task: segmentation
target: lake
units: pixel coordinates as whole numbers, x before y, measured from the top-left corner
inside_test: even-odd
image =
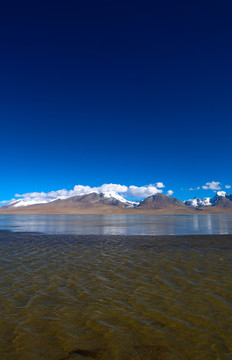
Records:
[[[32,215],[18,214],[16,215],[0,215],[0,229],[7,229],[12,231],[39,232],[51,234],[71,234],[122,235],[168,235],[191,234],[232,234],[232,214],[208,215],[142,215],[138,214],[92,215],[64,215],[60,214],[52,215]]]
[[[215,360],[232,359],[232,215],[175,216],[131,215],[0,215],[0,267],[1,271],[0,282],[0,360],[80,360],[88,359],[117,360]]]

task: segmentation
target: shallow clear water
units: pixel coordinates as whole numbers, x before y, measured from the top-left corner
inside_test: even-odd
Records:
[[[215,360],[232,359],[232,235],[154,237],[150,236],[96,236],[52,235],[10,232],[1,231],[0,236],[0,267],[1,271],[0,284],[1,291],[0,302],[0,359],[19,360],[73,360],[77,359],[128,360],[174,359],[193,360]]]
[[[55,233],[70,234],[123,235],[160,235],[193,234],[232,234],[232,214],[222,215],[147,215],[132,214],[84,215],[34,215],[23,214],[19,215],[0,215],[0,229],[9,229],[12,231],[21,231],[40,232],[52,234]]]
[[[0,320],[0,359],[19,360],[71,360],[89,358],[108,360],[141,360],[152,359],[215,360],[232,359],[232,235],[223,235],[232,233],[232,215],[118,215],[0,215],[0,222]],[[189,234],[220,234],[220,235],[198,235],[192,236]],[[150,236],[137,236],[144,233]]]

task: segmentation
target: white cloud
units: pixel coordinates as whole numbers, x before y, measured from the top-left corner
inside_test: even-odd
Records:
[[[158,182],[154,185],[158,188],[164,188],[165,186],[162,182]]]
[[[128,187],[128,189],[124,196],[133,196],[138,198],[142,198],[150,196],[155,194],[159,192],[162,192],[162,190],[157,189],[157,187],[153,185],[143,186],[139,187],[132,185]]]
[[[24,198],[29,197],[36,197],[38,196],[43,197],[47,197],[48,194],[43,192],[34,192],[30,193],[20,194],[16,193],[15,196],[16,197],[22,197]]]
[[[231,185],[225,185],[225,188],[230,189],[231,187]]]
[[[14,199],[10,199],[12,200],[6,200],[0,201],[0,205],[1,204],[5,205],[3,204],[9,204],[7,203],[12,202],[16,200]]]
[[[213,190],[219,190],[221,189],[220,182],[219,182],[211,181],[213,182],[208,182],[204,185],[202,187],[203,189],[208,190],[208,189]]]
[[[116,184],[112,184],[112,183],[110,184],[104,184],[100,187],[98,189],[99,192],[111,192],[122,193],[126,193],[128,189],[128,187],[124,185]]]
[[[200,186],[198,186],[195,188],[192,187],[187,190],[193,191],[196,190],[200,190]]]
[[[167,193],[168,196],[171,196],[174,192],[172,190],[168,190]]]

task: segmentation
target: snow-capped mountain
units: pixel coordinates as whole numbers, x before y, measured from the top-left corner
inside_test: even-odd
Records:
[[[61,196],[54,198],[48,198],[38,197],[32,198],[26,197],[22,199],[15,200],[4,206],[4,208],[16,208],[25,207],[33,205],[47,204],[54,203],[62,201],[68,201],[69,199],[72,201],[80,202],[88,199],[88,201],[94,203],[97,201],[101,201],[101,203],[110,204],[119,206],[121,202],[123,207],[134,207],[138,205],[138,202],[132,201],[127,200],[115,192],[106,192],[104,193],[93,192],[89,193],[80,194],[75,196]],[[91,195],[90,197],[86,195]]]
[[[189,206],[195,207],[206,207],[210,206],[227,207],[232,207],[232,195],[227,193],[224,191],[218,191],[214,197],[212,198],[206,197],[202,199],[196,197],[193,199],[191,199],[184,201],[185,204]]]
[[[48,199],[44,199],[40,197],[30,198],[25,198],[17,200],[11,202],[7,205],[4,206],[6,207],[15,207],[13,208],[22,207],[26,207],[32,205],[40,204],[44,204],[52,202],[59,199],[64,199],[65,197],[60,196],[60,197]]]

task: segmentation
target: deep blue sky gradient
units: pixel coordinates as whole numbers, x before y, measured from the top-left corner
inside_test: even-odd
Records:
[[[8,9],[3,7],[0,16],[0,105],[1,139],[0,143],[1,169],[0,200],[10,199],[16,193],[70,189],[76,184],[95,186],[110,182],[138,186],[161,181],[182,200],[196,195],[203,196],[213,195],[210,191],[202,190],[194,192],[180,190],[203,185],[213,180],[232,185],[231,149],[232,81],[232,3],[228,1],[112,1],[39,2],[11,2]]]

